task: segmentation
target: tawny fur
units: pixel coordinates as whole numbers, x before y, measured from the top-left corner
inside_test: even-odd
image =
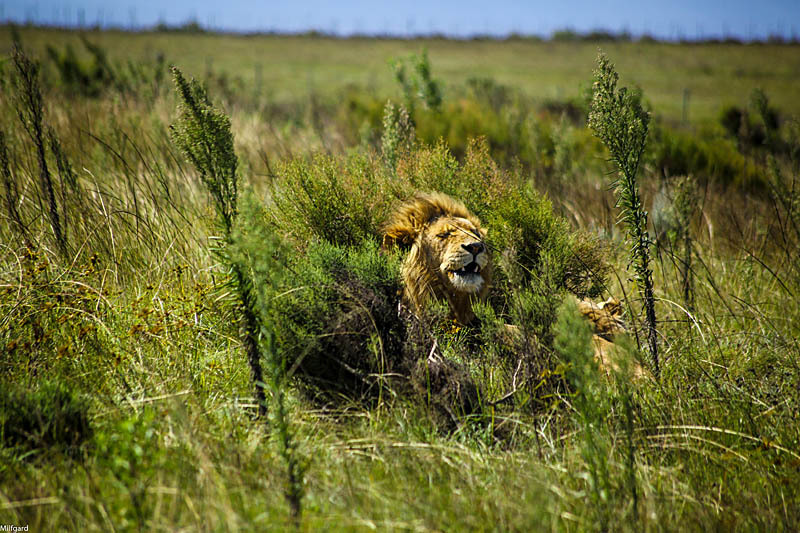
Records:
[[[383,227],[383,247],[387,249],[396,246],[408,251],[402,270],[405,303],[418,313],[431,299],[447,301],[454,318],[461,324],[469,324],[474,318],[472,303],[486,298],[491,282],[491,260],[488,249],[483,242],[487,231],[481,228],[480,221],[460,202],[442,193],[418,194],[398,208]],[[453,273],[469,261],[475,262],[481,268],[478,273],[462,276]],[[483,251],[475,256],[464,247],[481,246]]]
[[[594,335],[601,337],[611,342],[615,336],[626,331],[625,325],[621,318],[622,312],[622,305],[620,301],[615,298],[611,297],[604,302],[598,304],[588,300],[579,301],[578,305],[579,311],[592,323]]]
[[[463,325],[469,324],[475,317],[472,308],[473,303],[485,298],[490,288],[492,268],[489,252],[484,243],[486,232],[479,221],[461,202],[441,193],[419,194],[397,208],[383,227],[383,249],[389,249],[396,246],[408,252],[402,268],[404,291],[402,301],[418,314],[430,300],[447,301],[453,318]],[[587,301],[579,302],[579,310],[592,323],[594,330],[593,342],[596,360],[605,371],[618,368],[613,340],[614,336],[625,331],[624,323],[621,319],[622,307],[618,300],[612,298],[600,305]],[[465,261],[464,244],[468,247],[478,243],[482,244],[484,251],[479,256],[471,256],[480,266],[480,283],[471,285],[468,290],[452,272]],[[506,325],[506,335],[510,344],[522,334],[516,326]],[[637,364],[633,374],[641,376],[642,370]]]
[[[601,369],[606,373],[619,372],[623,359],[626,359],[633,378],[642,378],[645,374],[644,370],[638,362],[633,361],[618,349],[614,341],[617,336],[626,333],[627,329],[622,318],[623,307],[620,301],[615,298],[611,297],[604,302],[598,304],[587,300],[578,302],[578,308],[582,315],[589,320],[593,328],[593,336],[592,341],[595,359]]]

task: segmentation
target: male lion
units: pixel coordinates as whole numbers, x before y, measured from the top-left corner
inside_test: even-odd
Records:
[[[396,245],[409,252],[402,267],[404,290],[403,300],[415,311],[420,311],[430,299],[447,301],[454,317],[461,324],[469,324],[474,318],[472,302],[486,297],[490,286],[492,269],[489,251],[484,241],[486,230],[481,228],[479,219],[470,213],[463,204],[442,193],[420,193],[398,208],[383,227],[383,247],[387,249]]]
[[[446,300],[455,319],[464,326],[475,318],[472,308],[473,301],[485,299],[490,287],[492,270],[491,257],[484,241],[487,231],[481,227],[480,220],[468,211],[462,203],[442,193],[419,193],[398,208],[384,225],[383,248],[388,249],[395,245],[409,252],[401,269],[404,287],[403,301],[416,312],[421,311],[429,300]],[[593,345],[596,358],[602,369],[618,368],[614,351],[614,337],[627,331],[621,319],[622,306],[618,300],[611,298],[599,305],[589,301],[579,301],[579,311],[593,326]],[[523,334],[518,327],[506,324],[506,336],[511,343]],[[634,375],[642,375],[641,367],[635,364]]]

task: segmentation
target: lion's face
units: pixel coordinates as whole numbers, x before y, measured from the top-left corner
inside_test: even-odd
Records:
[[[471,307],[473,302],[486,296],[491,280],[491,260],[484,239],[487,232],[480,227],[480,221],[459,202],[443,194],[419,194],[398,208],[385,225],[383,243],[385,249],[396,245],[408,252],[403,268],[404,300],[419,311],[430,298],[447,301],[456,319],[465,324],[469,323],[474,317]]]
[[[485,231],[480,229],[472,221],[460,217],[446,216],[437,219],[426,226],[418,243],[429,267],[436,270],[443,284],[453,291],[471,294],[479,293],[487,281],[484,277],[489,260],[489,255],[484,241]]]

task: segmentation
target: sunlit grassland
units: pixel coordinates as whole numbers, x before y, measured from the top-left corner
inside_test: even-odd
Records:
[[[324,357],[358,333],[347,320],[365,309],[396,308],[400,254],[379,249],[381,224],[390,210],[417,190],[447,191],[483,218],[496,259],[496,286],[482,316],[487,330],[470,333],[432,311],[432,331],[420,347],[464,365],[483,390],[481,409],[467,416],[443,417],[429,398],[388,387],[376,399],[316,395],[301,378],[293,382],[286,399],[298,456],[306,462],[302,517],[294,524],[284,495],[288,484],[272,417],[258,420],[231,287],[210,195],[169,134],[178,101],[166,72],[152,72],[119,88],[110,83],[89,97],[59,78],[44,48],[69,44],[88,62],[79,33],[21,28],[23,47],[43,63],[44,119],[60,142],[74,175],[60,167],[50,143],[45,149],[67,242],[66,253],[57,248],[32,140],[19,120],[8,28],[0,29],[0,124],[10,155],[0,194],[0,423],[25,430],[0,434],[0,524],[30,525],[30,531],[64,530],[335,531],[555,531],[796,530],[800,519],[800,296],[797,88],[800,77],[798,46],[602,44],[626,85],[639,85],[654,117],[639,180],[654,244],[652,262],[662,378],[604,374],[585,357],[587,330],[572,326],[562,301],[573,301],[552,272],[572,274],[599,249],[609,268],[597,296],[627,299],[628,355],[642,360],[642,313],[612,192],[608,154],[587,128],[577,103],[591,84],[598,45],[574,43],[414,41],[152,33],[86,32],[87,39],[104,47],[115,66],[130,61],[151,68],[159,51],[187,75],[208,83],[211,103],[230,116],[242,197],[258,199],[239,221],[251,240],[239,250],[257,274],[281,267],[285,280],[265,299],[279,347],[292,357]],[[418,53],[427,46],[434,78],[443,82],[442,110],[433,112],[417,101],[416,137],[391,165],[383,152],[385,98],[404,102],[387,60]],[[491,330],[506,323],[539,329],[544,344],[539,351],[507,350]],[[683,229],[675,222],[677,168],[690,168],[698,209]],[[692,235],[693,302],[684,299],[681,229]],[[369,325],[355,357],[378,354],[382,332]],[[780,119],[773,125],[751,104],[760,86]],[[726,130],[718,116],[726,104],[748,115]],[[575,353],[558,352],[549,336],[575,341]],[[680,125],[684,88],[690,89],[689,125]],[[491,78],[486,94],[469,87],[468,78]],[[261,230],[284,244],[280,249],[257,240]]]
[[[436,39],[395,40],[389,39],[336,39],[308,36],[247,36],[204,34],[100,32],[87,31],[80,34],[106,48],[113,59],[150,59],[162,52],[168,61],[198,75],[212,70],[241,80],[246,90],[254,90],[259,79],[259,89],[270,98],[284,102],[312,92],[325,96],[352,84],[383,96],[391,95],[394,82],[387,64],[390,59],[427,48],[438,77],[453,87],[461,86],[471,77],[490,77],[499,83],[520,89],[526,94],[539,100],[576,98],[589,87],[585,73],[591,69],[599,44],[593,43],[537,42],[533,41],[456,41]],[[762,45],[623,43],[603,43],[602,47],[618,64],[624,84],[640,87],[659,115],[674,121],[682,120],[684,89],[689,91],[689,120],[714,119],[724,105],[743,102],[754,88],[759,87],[771,95],[779,108],[791,113],[800,112],[800,104],[793,96],[800,84],[800,49],[796,46]],[[32,49],[43,54],[44,44],[59,45],[69,43],[80,49],[79,33],[58,30],[22,29],[25,40]],[[0,47],[7,49],[10,44],[8,28],[0,30]]]

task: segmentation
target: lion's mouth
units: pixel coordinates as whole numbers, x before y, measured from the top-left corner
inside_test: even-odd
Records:
[[[471,274],[479,274],[481,269],[477,262],[474,261],[459,269],[455,270],[451,270],[452,273],[459,276],[465,276]]]
[[[449,270],[448,275],[451,285],[458,291],[468,293],[475,293],[479,291],[483,285],[484,281],[480,273],[482,268],[475,260],[458,269]]]

